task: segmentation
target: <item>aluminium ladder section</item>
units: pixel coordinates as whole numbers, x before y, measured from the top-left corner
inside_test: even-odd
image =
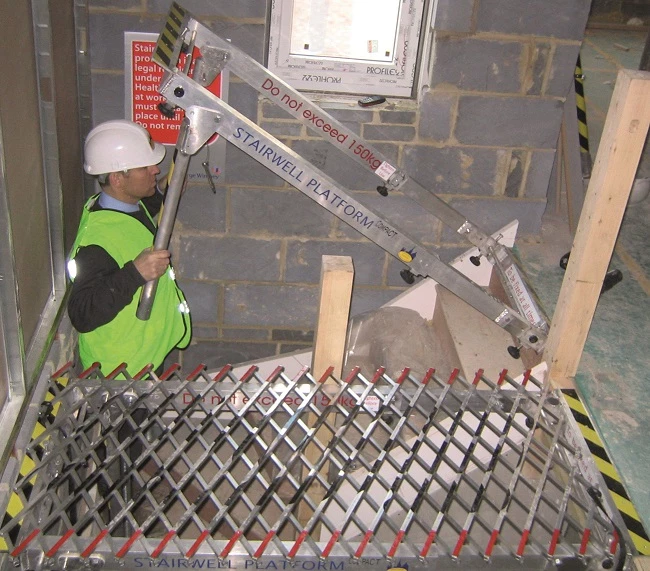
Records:
[[[193,154],[216,132],[254,159],[405,264],[416,275],[431,277],[510,333],[520,345],[541,352],[546,338],[546,323],[542,320],[542,325],[535,325],[520,313],[490,295],[460,272],[442,261],[393,223],[386,220],[345,192],[338,183],[213,94],[187,73],[167,67],[159,88],[168,105],[185,109],[185,118],[176,148],[183,157]],[[204,45],[206,32],[213,40],[215,36],[193,20],[197,27],[191,30],[192,41],[201,51],[204,67],[214,70],[209,76],[215,77],[214,71],[231,59],[231,55]],[[175,54],[180,53],[183,42],[179,39],[175,47]],[[507,251],[502,247],[496,253],[497,257]],[[525,291],[523,284],[517,291]]]
[[[184,75],[198,84],[189,86],[191,93],[190,99],[195,98],[200,87],[209,85],[203,75],[189,78],[185,70],[176,69],[178,58],[187,45],[196,46],[207,69],[210,82],[222,68],[227,68],[263,95],[342,152],[379,177],[382,186],[388,190],[398,190],[407,197],[415,201],[453,230],[466,237],[495,268],[508,298],[519,314],[515,315],[504,307],[497,314],[491,302],[485,300],[477,306],[477,302],[466,299],[471,305],[501,325],[523,317],[536,329],[513,334],[521,344],[540,352],[548,331],[547,319],[526,283],[520,270],[507,248],[481,230],[448,204],[393,165],[383,154],[252,58],[212,32],[174,1],[165,27],[161,33],[152,57],[154,61],[170,73],[161,83],[161,93],[170,103],[185,109],[190,105],[201,105],[194,101],[187,103],[187,85],[168,85]],[[434,277],[428,272],[434,264],[437,272],[443,273],[441,260],[421,266],[409,263],[410,250],[398,250],[397,258],[408,266],[413,274]],[[259,160],[261,153],[251,153],[242,144],[238,147],[270,168],[268,161]],[[463,287],[454,280],[451,291],[463,298]],[[309,195],[324,190],[321,186],[302,191]],[[394,224],[388,224],[386,232],[398,231]],[[178,86],[181,90],[178,97],[171,94]],[[234,111],[226,105],[220,109],[229,113]],[[202,100],[209,110],[213,108],[209,101]],[[296,186],[293,181],[284,176],[285,180]],[[349,218],[338,216],[349,224]],[[395,256],[394,248],[386,250]],[[358,230],[359,225],[350,224]],[[513,328],[519,330],[521,323]]]
[[[2,571],[13,566],[31,570],[64,569],[202,568],[373,571],[391,566],[417,571],[440,569],[621,569],[637,551],[560,391],[552,391],[529,371],[515,380],[504,369],[496,381],[485,377],[482,370],[466,380],[457,369],[438,373],[432,369],[416,374],[407,368],[394,380],[381,368],[368,378],[356,367],[342,380],[312,377],[305,368],[290,378],[280,367],[262,377],[255,365],[237,377],[229,365],[210,375],[202,364],[188,374],[174,364],[159,377],[146,368],[133,378],[120,367],[105,377],[97,366],[73,377],[70,364],[39,383],[16,452],[17,466],[1,475],[0,505],[6,506],[8,492],[19,506],[0,523],[0,542],[5,553]],[[315,463],[304,451],[311,445],[322,451]],[[334,394],[324,392],[330,379],[337,388]],[[334,468],[327,474],[321,469],[326,461]],[[309,521],[297,516],[305,508]],[[123,371],[127,380],[114,380]]]

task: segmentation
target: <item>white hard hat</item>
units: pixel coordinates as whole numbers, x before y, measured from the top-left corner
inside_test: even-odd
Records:
[[[84,149],[84,169],[88,174],[97,175],[155,165],[161,162],[165,156],[166,150],[164,146],[152,140],[147,130],[137,123],[126,120],[112,120],[103,123],[92,129],[86,139]]]

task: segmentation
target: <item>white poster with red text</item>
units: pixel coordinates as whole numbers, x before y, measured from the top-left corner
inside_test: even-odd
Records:
[[[176,145],[184,110],[177,107],[172,118],[165,115],[159,110],[159,105],[165,101],[158,91],[159,85],[164,71],[151,57],[158,38],[158,34],[150,33],[125,32],[124,38],[125,50],[125,118],[135,121],[145,127],[155,141],[167,145]],[[188,171],[188,181],[214,183],[223,177],[224,169],[226,140],[215,135],[192,159]],[[227,102],[228,79],[227,72],[223,71],[207,89],[221,99]],[[193,62],[200,55],[195,47]],[[185,56],[181,55],[180,66]]]

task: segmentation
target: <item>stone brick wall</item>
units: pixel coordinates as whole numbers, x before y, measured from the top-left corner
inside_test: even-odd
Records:
[[[313,97],[337,119],[369,141],[423,185],[429,187],[483,229],[492,232],[515,218],[520,221],[520,235],[536,235],[540,231],[565,96],[570,86],[591,1],[587,0],[438,0],[432,53],[424,55],[430,78],[416,101],[392,100],[381,106],[361,110],[353,97],[333,98],[319,93]],[[403,265],[233,146],[228,146],[224,175],[214,194],[196,177],[183,197],[172,241],[174,263],[191,307],[195,328],[192,346],[172,359],[191,364],[202,362],[212,367],[264,357],[312,345],[322,254],[353,256],[356,274],[351,313],[356,314],[379,307],[405,289],[399,273]],[[228,103],[324,171],[372,209],[390,218],[448,261],[469,246],[458,235],[398,192],[385,198],[376,193],[377,179],[354,163],[231,74]],[[159,32],[170,4],[167,0],[89,0],[90,40],[94,123],[124,117],[123,31]],[[265,0],[185,0],[180,3],[205,24],[259,61],[264,61],[267,8]],[[190,170],[200,171],[200,162],[193,161]]]

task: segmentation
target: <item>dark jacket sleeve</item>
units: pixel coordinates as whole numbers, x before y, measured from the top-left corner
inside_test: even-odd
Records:
[[[113,258],[100,246],[90,245],[79,249],[75,257],[77,272],[72,286],[68,304],[68,312],[72,325],[81,333],[89,332],[113,320],[118,313],[133,300],[134,295],[138,288],[146,283],[132,261],[128,262],[121,269]]]

